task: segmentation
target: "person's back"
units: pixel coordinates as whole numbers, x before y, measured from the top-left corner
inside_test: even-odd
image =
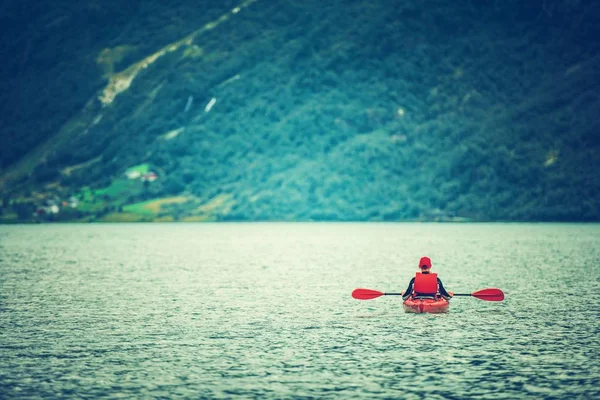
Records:
[[[419,262],[419,266],[420,272],[417,272],[414,278],[412,278],[406,291],[403,292],[403,299],[406,299],[411,296],[414,298],[436,298],[440,295],[447,299],[452,297],[452,293],[446,291],[441,281],[438,277],[437,273],[431,273],[431,268],[432,264],[429,257],[422,257]]]
[[[413,288],[413,292],[415,296],[436,296],[438,292],[438,275],[435,273],[431,273],[427,270],[423,270],[423,272],[417,272],[414,279]]]

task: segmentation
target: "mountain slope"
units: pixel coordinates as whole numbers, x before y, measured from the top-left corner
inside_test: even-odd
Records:
[[[134,59],[131,55],[140,44],[126,42],[122,26],[109,26],[114,46],[90,53],[74,48],[75,59],[96,59],[98,89],[81,89],[81,111],[59,107],[54,118],[41,108],[30,122],[53,127],[46,138],[27,139],[41,143],[34,150],[20,152],[17,145],[5,147],[16,159],[3,162],[4,209],[13,209],[22,219],[51,199],[78,198],[80,204],[68,213],[44,213],[42,218],[88,219],[279,220],[599,220],[598,135],[598,74],[597,5],[580,2],[547,2],[542,6],[522,5],[516,2],[453,6],[440,1],[389,6],[388,2],[365,3],[350,1],[267,2],[260,0],[231,5],[167,41],[153,39],[152,30],[132,17],[133,35],[157,46]],[[142,182],[123,177],[127,169],[144,164],[157,173],[158,180]],[[45,84],[31,82],[30,91]],[[73,80],[85,80],[89,72]],[[183,1],[180,10],[191,8]]]

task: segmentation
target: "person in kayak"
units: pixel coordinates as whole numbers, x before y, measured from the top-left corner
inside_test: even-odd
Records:
[[[405,300],[412,296],[416,298],[425,298],[430,297],[436,298],[440,295],[447,300],[451,298],[453,294],[445,290],[441,280],[438,278],[436,273],[431,273],[430,271],[432,264],[429,257],[422,257],[419,262],[420,272],[417,272],[415,277],[412,278],[406,291],[402,292],[402,298]]]

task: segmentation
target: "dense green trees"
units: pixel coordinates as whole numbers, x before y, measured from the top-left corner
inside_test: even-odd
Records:
[[[229,9],[215,4],[199,17],[198,4],[180,1],[169,9],[127,9],[127,24],[88,28],[95,39],[85,51],[75,38],[65,43],[76,57],[67,59],[62,53],[52,55],[69,79],[45,87],[39,99],[47,102],[59,87],[74,99],[47,114],[37,102],[27,123],[46,126],[19,141],[17,134],[34,130],[16,120],[8,120],[2,150],[18,156],[1,158],[4,166],[12,164],[31,144],[59,131],[44,161],[23,159],[33,166],[32,179],[3,187],[2,192],[18,199],[25,190],[57,181],[65,193],[76,193],[83,187],[108,188],[129,167],[148,161],[160,179],[127,198],[110,197],[116,212],[124,203],[177,195],[189,196],[189,202],[164,209],[181,219],[193,214],[222,194],[230,200],[208,207],[211,219],[226,220],[599,220],[600,210],[596,200],[600,194],[598,93],[597,26],[598,7],[587,3],[547,2],[545,9],[515,1],[450,5],[446,2],[390,4],[384,1],[368,3],[339,0],[331,2],[258,2],[234,15],[231,20],[197,37],[191,45],[165,55],[142,71],[111,105],[102,108],[95,99],[103,83],[99,69],[119,71],[185,35]],[[106,52],[103,63],[90,67],[104,48],[119,49]],[[95,11],[90,14],[99,21],[116,15]],[[34,79],[26,87],[31,91],[45,84]],[[164,26],[156,23],[162,11],[167,18]],[[68,119],[73,129],[58,129]],[[83,164],[68,174],[63,169]],[[86,12],[73,5],[70,12]],[[97,217],[114,210],[104,208]],[[571,30],[575,20],[581,29]],[[214,99],[210,112],[204,109]]]

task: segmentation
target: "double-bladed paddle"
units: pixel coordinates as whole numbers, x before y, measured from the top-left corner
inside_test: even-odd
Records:
[[[453,297],[458,296],[466,296],[475,297],[482,300],[489,301],[502,301],[504,298],[504,293],[500,289],[492,288],[487,289],[483,289],[469,294],[454,294]],[[385,295],[402,295],[402,293],[386,293],[374,290],[368,289],[364,289],[360,288],[356,289],[352,292],[352,297],[356,299],[363,300],[368,300],[376,298]]]

